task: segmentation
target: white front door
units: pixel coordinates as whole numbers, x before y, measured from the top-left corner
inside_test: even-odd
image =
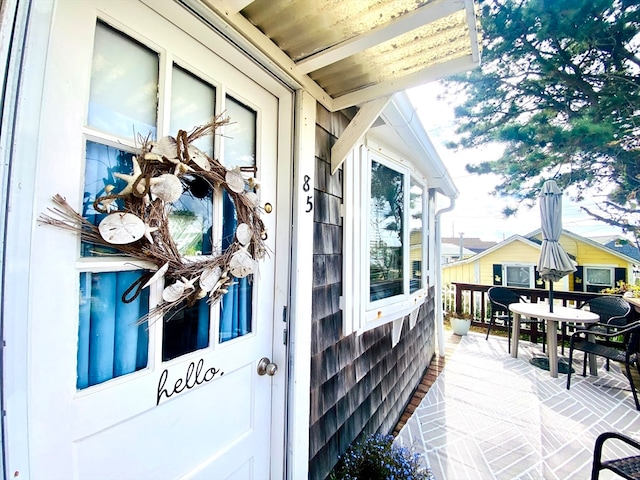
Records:
[[[28,378],[27,409],[29,470],[32,478],[77,478],[162,479],[166,478],[241,479],[283,477],[285,350],[282,335],[287,279],[287,216],[286,193],[275,189],[288,170],[290,133],[290,97],[262,71],[249,72],[233,63],[248,61],[174,2],[156,2],[160,13],[139,1],[57,1],[51,33],[39,131],[40,143],[36,175],[35,215],[46,213],[56,193],[91,221],[100,221],[92,201],[110,185],[123,188],[114,173],[132,174],[132,159],[141,137],[159,138],[192,128],[221,112],[233,122],[214,138],[197,144],[228,167],[241,166],[259,180],[259,206],[271,205],[260,215],[266,226],[268,253],[251,279],[235,282],[221,302],[211,306],[204,302],[136,327],[135,320],[159,303],[164,285],[161,280],[142,292],[133,303],[122,303],[122,293],[147,265],[116,255],[95,255],[94,248],[81,243],[77,234],[54,227],[34,224],[30,273],[27,365],[21,367]],[[173,206],[172,235],[187,258],[214,254],[225,247],[225,236],[234,231],[233,210],[215,185],[193,185],[183,180],[184,194]],[[279,365],[274,376],[257,374],[257,366],[263,357]]]

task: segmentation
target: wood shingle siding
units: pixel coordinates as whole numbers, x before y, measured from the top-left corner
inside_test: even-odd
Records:
[[[338,458],[352,442],[361,436],[376,432],[391,433],[427,369],[435,351],[435,312],[433,287],[429,292],[429,297],[420,309],[416,324],[409,334],[409,319],[404,320],[402,335],[397,345],[392,348],[392,323],[384,325],[359,335],[342,336],[343,319],[339,304],[342,293],[342,267],[343,255],[352,255],[361,247],[357,245],[344,245],[340,205],[342,201],[342,170],[330,175],[330,149],[348,123],[348,119],[341,113],[331,114],[318,105],[316,136],[316,173],[314,197],[314,240],[311,346],[310,438],[309,479],[323,480],[328,474]]]

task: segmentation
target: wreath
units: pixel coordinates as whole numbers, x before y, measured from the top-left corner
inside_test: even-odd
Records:
[[[180,130],[175,138],[168,136],[152,142],[149,137],[141,139],[141,150],[132,158],[133,170],[132,174],[114,173],[113,176],[126,182],[126,187],[114,194],[115,185],[107,185],[104,190],[105,194],[96,198],[92,204],[96,211],[107,215],[96,226],[74,210],[61,195],[54,195],[53,202],[57,205],[39,217],[41,223],[77,232],[86,243],[115,249],[121,255],[153,263],[158,270],[140,276],[121,297],[124,302],[130,302],[145,288],[164,277],[166,285],[162,293],[162,301],[147,315],[164,314],[181,306],[191,306],[207,296],[210,304],[217,302],[228,290],[235,280],[252,274],[257,269],[257,261],[265,257],[267,232],[259,214],[259,201],[256,192],[259,184],[253,176],[246,179],[240,167],[229,169],[194,146],[193,142],[201,137],[214,134],[219,127],[229,123],[229,119],[218,116],[207,124],[193,129],[190,133]],[[181,255],[169,229],[169,215],[172,210],[172,203],[177,201],[186,189],[193,188],[194,181],[205,182],[213,191],[222,188],[235,205],[237,224],[233,241],[224,251],[217,249],[213,255],[192,258]],[[123,208],[118,207],[118,199],[122,200]]]

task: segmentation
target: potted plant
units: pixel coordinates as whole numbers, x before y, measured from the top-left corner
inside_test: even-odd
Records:
[[[470,315],[466,314],[459,314],[454,316],[453,314],[449,314],[448,317],[450,325],[453,331],[457,335],[462,336],[467,334],[470,328],[472,319]]]
[[[640,298],[640,285],[636,285],[627,283],[623,281],[616,282],[616,287],[603,289],[600,293],[615,294],[621,294],[625,297],[636,298]]]
[[[351,445],[344,454],[340,456],[338,462],[329,475],[329,480],[385,480],[389,479],[406,480],[434,480],[431,470],[421,467],[419,454],[410,452],[407,448],[398,446],[393,443],[394,437],[391,435],[373,434]]]

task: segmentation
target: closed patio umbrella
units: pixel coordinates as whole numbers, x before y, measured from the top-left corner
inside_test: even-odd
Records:
[[[549,303],[550,311],[553,312],[553,283],[576,270],[574,263],[559,242],[562,229],[562,193],[554,180],[549,180],[544,183],[540,196],[540,209],[543,240],[538,265],[538,271],[541,278],[549,283]]]

